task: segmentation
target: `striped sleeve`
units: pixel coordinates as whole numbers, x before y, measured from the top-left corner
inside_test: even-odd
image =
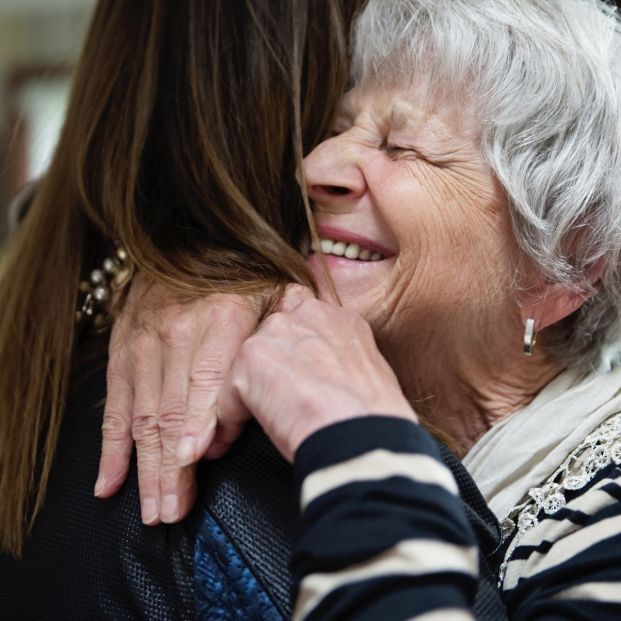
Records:
[[[402,419],[371,416],[338,423],[319,431],[305,441],[296,454],[295,467],[302,511],[292,562],[292,568],[296,585],[294,619],[309,621],[380,621],[414,619],[421,621],[468,621],[474,618],[471,612],[477,587],[478,553],[475,536],[466,520],[452,474],[442,462],[432,439],[420,426]]]
[[[613,463],[598,474],[588,486],[575,493],[563,508],[551,515],[540,514],[538,524],[522,537],[508,560],[503,586],[505,600],[516,621],[536,620],[541,621],[580,619],[587,621],[609,621],[621,619],[621,468]]]

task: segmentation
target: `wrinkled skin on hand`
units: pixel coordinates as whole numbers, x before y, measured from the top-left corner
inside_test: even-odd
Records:
[[[281,302],[280,311],[269,316],[253,336],[249,337],[242,346],[221,391],[218,403],[220,423],[235,429],[251,415],[255,417],[282,455],[291,462],[300,445],[308,436],[324,427],[347,419],[369,414],[397,416],[416,422],[417,418],[402,391],[394,373],[377,348],[370,326],[357,313],[315,299],[311,290],[292,284]]]
[[[112,330],[107,375],[107,398],[104,412],[102,453],[95,495],[103,499],[114,495],[126,479],[134,443],[136,447],[142,518],[145,525],[178,521],[188,514],[195,500],[195,464],[202,456],[215,458],[224,454],[243,428],[243,424],[229,424],[221,430],[217,423],[216,404],[220,389],[241,344],[256,329],[260,309],[256,297],[227,294],[215,294],[202,298],[185,301],[162,285],[154,283],[139,273],[134,279],[125,305]]]

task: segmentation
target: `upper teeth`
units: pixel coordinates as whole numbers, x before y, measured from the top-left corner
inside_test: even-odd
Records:
[[[337,241],[329,239],[320,239],[321,252],[328,255],[343,256],[349,259],[365,261],[379,261],[385,258],[380,252],[373,252],[367,248],[362,248],[356,243],[348,243],[341,241]]]

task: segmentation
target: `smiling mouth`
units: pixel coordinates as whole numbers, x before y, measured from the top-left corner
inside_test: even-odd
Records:
[[[381,253],[365,247],[357,243],[350,243],[336,239],[320,238],[320,246],[321,252],[325,255],[341,257],[351,260],[367,262],[374,262],[383,260],[386,257]],[[312,249],[310,254],[314,254],[314,249]]]

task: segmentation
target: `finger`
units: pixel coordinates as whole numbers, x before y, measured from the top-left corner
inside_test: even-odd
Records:
[[[161,496],[160,518],[163,523],[175,523],[185,518],[193,507],[196,497],[196,463],[181,467],[177,466],[174,451],[171,459],[176,463],[163,465],[161,472],[160,484]]]
[[[153,525],[159,522],[160,499],[160,485],[161,449],[160,430],[158,422],[158,414],[162,383],[162,354],[158,341],[149,336],[138,339],[135,346],[133,383],[134,387],[134,400],[132,433],[136,446],[139,491],[143,524]]]
[[[107,371],[107,396],[104,411],[102,430],[102,451],[100,461],[99,470],[94,492],[95,496],[102,498],[110,497],[118,491],[127,477],[133,446],[131,426],[133,399],[133,390],[131,385],[128,381],[129,371],[127,352],[122,341],[123,328],[119,323],[113,327],[110,343],[110,353]]]
[[[293,284],[288,286],[279,306],[279,311],[287,313],[292,312],[301,304],[306,300],[315,298],[315,294],[310,288],[297,284]]]
[[[167,524],[182,520],[189,512],[195,500],[195,467],[191,466],[179,467],[176,458],[176,449],[185,417],[189,376],[194,354],[194,346],[191,338],[179,338],[164,349],[163,369],[165,369],[158,418],[162,448],[162,462],[160,474],[160,519]]]
[[[247,422],[252,416],[240,399],[233,401],[229,401],[224,412],[220,409],[220,401],[215,406],[216,417],[218,421],[213,440],[205,453],[205,458],[210,459],[218,459],[227,453],[232,445],[242,432]]]
[[[220,309],[221,315],[213,321],[196,353],[192,367],[188,389],[188,401],[185,420],[176,453],[176,457],[178,465],[187,465],[201,458],[206,452],[214,437],[218,421],[215,408],[222,385],[241,345],[255,328],[257,319],[255,311],[247,308],[243,309],[237,305],[232,305],[228,309],[232,314],[227,320],[226,315],[227,309]]]
[[[243,430],[247,422],[251,417],[250,413],[248,413],[243,422],[237,425],[229,424],[225,430],[221,431],[219,427],[217,428],[214,439],[206,451],[204,456],[206,459],[213,460],[219,459],[228,453],[236,439],[237,439]]]
[[[213,442],[206,452],[205,457],[209,459],[218,459],[224,455],[239,435],[252,415],[246,406],[241,396],[239,387],[243,384],[243,375],[242,365],[236,362],[229,373],[221,389],[215,409],[218,422]]]

